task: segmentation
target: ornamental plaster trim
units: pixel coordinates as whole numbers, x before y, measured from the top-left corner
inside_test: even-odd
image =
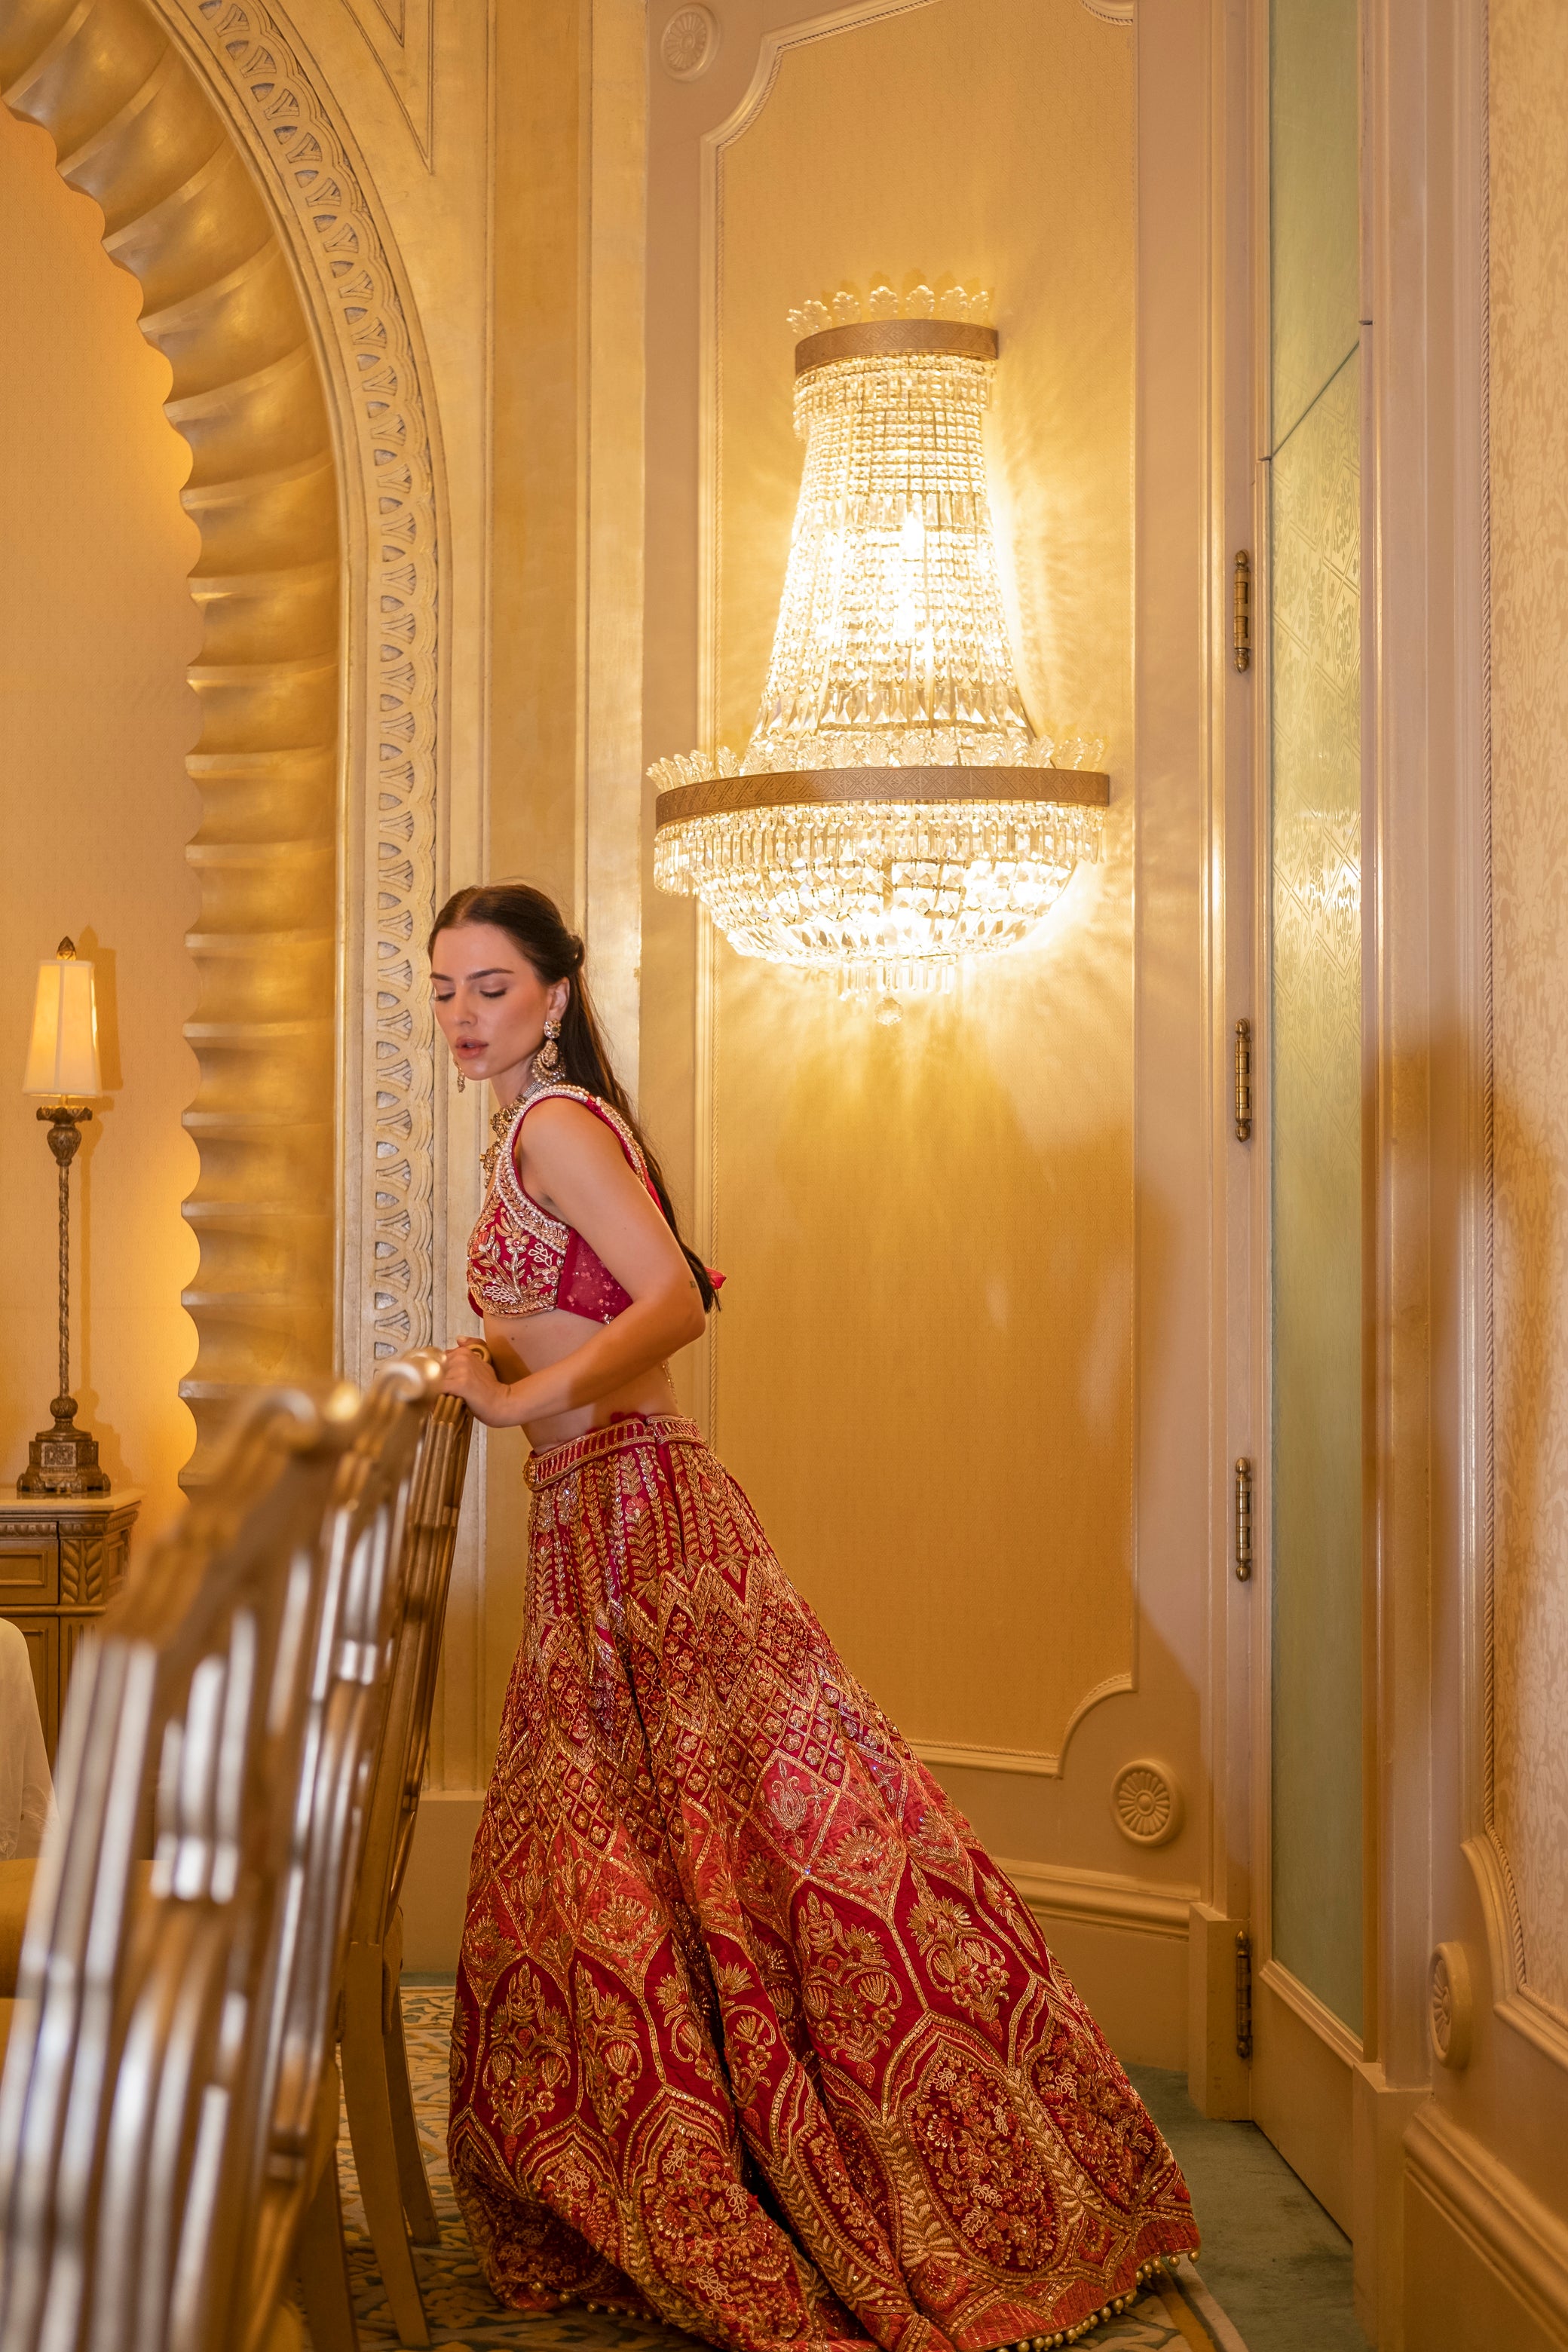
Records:
[[[1165,1763],[1151,1759],[1139,1759],[1126,1764],[1115,1774],[1110,1791],[1111,1811],[1120,1832],[1135,1845],[1152,1849],[1165,1844],[1179,1833],[1185,1814],[1181,1787],[1174,1772]]]
[[[1433,2052],[1439,2063],[1454,2072],[1464,2071],[1470,2055],[1473,2013],[1471,1974],[1464,1945],[1458,1941],[1440,1943],[1432,1954],[1428,1976],[1428,2021]]]
[[[384,0],[343,0],[343,5],[379,69],[427,172],[433,165],[435,127],[436,43],[435,0],[399,0],[395,19]]]
[[[715,63],[721,42],[721,27],[710,10],[705,5],[694,5],[679,7],[666,25],[659,45],[660,61],[666,73],[674,80],[687,82],[700,79]]]
[[[436,1101],[433,1013],[418,978],[418,950],[436,908],[444,678],[441,460],[425,359],[397,262],[362,164],[320,90],[313,62],[280,12],[250,0],[161,0],[163,12],[236,126],[289,239],[317,331],[338,446],[345,515],[345,725],[340,836],[339,1360],[347,1376],[365,1381],[377,1360],[429,1341],[434,1332]]]

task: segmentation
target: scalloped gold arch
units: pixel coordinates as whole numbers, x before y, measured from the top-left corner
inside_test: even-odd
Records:
[[[280,14],[238,0],[0,0],[0,97],[54,137],[61,175],[102,207],[105,249],[143,286],[142,333],[166,356],[174,377],[165,411],[194,453],[184,500],[202,536],[192,587],[206,625],[190,679],[202,702],[203,733],[187,763],[205,804],[188,855],[201,881],[202,913],[190,940],[201,996],[186,1032],[202,1073],[185,1123],[200,1151],[200,1177],[184,1209],[200,1241],[200,1270],[184,1299],[198,1327],[199,1354],[182,1390],[198,1421],[195,1481],[214,1427],[236,1390],[258,1381],[366,1374],[374,1358],[430,1337],[433,1296],[433,1039],[413,953],[434,906],[439,651],[437,458],[411,310],[365,179]]]

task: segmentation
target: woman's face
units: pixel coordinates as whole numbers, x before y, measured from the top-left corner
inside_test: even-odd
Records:
[[[546,1018],[561,1019],[569,997],[568,982],[545,983],[509,932],[492,925],[462,925],[439,932],[432,949],[431,970],[437,1021],[460,1070],[468,1078],[490,1081],[503,1100],[511,1099],[525,1082],[528,1064],[542,1043]]]

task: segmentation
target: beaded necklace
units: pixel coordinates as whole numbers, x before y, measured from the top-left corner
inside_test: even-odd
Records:
[[[488,1192],[493,1181],[496,1167],[504,1146],[510,1127],[526,1103],[540,1088],[536,1086],[529,1086],[521,1096],[500,1107],[490,1116],[490,1131],[494,1140],[481,1157],[481,1168],[484,1188]]]

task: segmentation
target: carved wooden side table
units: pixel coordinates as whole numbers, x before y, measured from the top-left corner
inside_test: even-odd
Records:
[[[15,1486],[0,1486],[0,1614],[18,1625],[27,1640],[48,1754],[53,1766],[63,1704],[78,1644],[85,1630],[100,1615],[125,1579],[132,1529],[144,1490],[128,1486],[108,1494],[76,1496],[17,1494]]]

